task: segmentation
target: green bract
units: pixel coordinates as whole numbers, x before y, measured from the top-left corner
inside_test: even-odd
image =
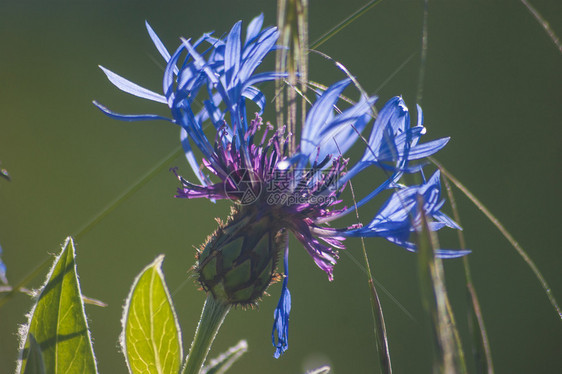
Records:
[[[218,229],[210,236],[197,257],[196,269],[199,276],[198,280],[204,289],[209,292],[217,299],[227,304],[242,305],[254,304],[263,294],[274,278],[278,255],[282,246],[282,239],[277,225],[273,217],[267,216],[261,216],[257,207],[252,205],[235,208],[225,224],[220,223]]]

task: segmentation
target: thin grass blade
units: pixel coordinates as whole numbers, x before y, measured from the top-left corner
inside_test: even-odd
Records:
[[[490,346],[487,335],[487,331],[484,322],[476,292],[472,284],[467,282],[467,287],[470,299],[469,322],[469,329],[472,336],[473,354],[477,373],[482,374],[493,374],[494,372]]]
[[[501,223],[489,210],[484,204],[480,201],[455,177],[442,166],[436,159],[429,157],[429,160],[436,165],[447,178],[483,213],[492,223],[508,241],[529,267],[541,285],[549,300],[553,308],[562,321],[562,310],[553,294],[549,285],[543,275],[524,249]]]
[[[494,373],[490,344],[487,336],[487,332],[476,291],[472,282],[472,278],[469,263],[469,257],[464,255],[463,261],[467,290],[469,301],[468,320],[470,333],[472,337],[472,348],[473,356],[477,373],[481,374],[485,373],[490,374]],[[462,226],[460,216],[451,186],[447,177],[445,175],[444,182],[448,197],[449,203],[452,209],[454,218],[457,223]],[[466,244],[463,232],[462,230],[457,230],[459,245],[461,250],[466,249]]]
[[[434,339],[435,348],[434,363],[434,371],[440,373],[466,373],[466,366],[464,362],[464,356],[458,333],[448,299],[447,291],[445,285],[443,266],[441,260],[434,255],[435,251],[439,246],[435,233],[430,230],[427,218],[421,209],[421,225],[418,229],[417,235],[418,253],[418,268],[422,298],[422,302],[430,318]],[[420,201],[419,206],[423,206],[424,202]]]
[[[145,174],[109,204],[87,223],[80,228],[73,237],[79,238],[90,231],[95,225],[101,221],[110,213],[145,185],[155,176],[160,172],[169,167],[170,163],[184,153],[181,146],[178,146],[171,151],[168,155],[161,160]]]
[[[376,345],[379,356],[379,364],[380,372],[384,374],[392,374],[392,367],[385,321],[381,303],[375,285],[370,266],[369,260],[366,249],[364,239],[361,238],[362,249],[365,265],[365,271],[367,275],[370,292],[371,310],[374,322],[375,328]],[[356,217],[359,223],[359,215],[354,188],[352,183],[350,181],[350,188],[355,208]]]
[[[230,348],[219,356],[213,359],[209,360],[209,363],[202,370],[201,374],[224,374],[243,354],[247,352],[248,348],[247,340],[242,340],[234,346]]]
[[[384,374],[392,374],[392,368],[386,328],[382,307],[372,278],[368,280],[371,293],[371,307],[375,324],[377,350],[379,354],[379,361],[381,372]]]
[[[427,58],[428,44],[428,14],[429,0],[424,0],[423,24],[422,27],[421,49],[420,58],[420,66],[418,76],[418,82],[416,98],[416,103],[421,106],[423,97],[423,86],[425,74],[425,70]]]
[[[549,37],[555,45],[562,55],[562,43],[554,31],[550,26],[550,25],[542,15],[531,5],[529,1],[525,0],[520,0],[523,4],[535,18],[537,21],[543,28]]]
[[[308,78],[308,0],[278,0],[278,28],[280,32],[280,42],[285,48],[278,49],[276,57],[276,71],[288,72],[287,87],[280,81],[276,81],[276,90],[278,94],[275,101],[278,125],[281,126],[284,122],[284,107],[287,112],[287,127],[290,133],[296,134],[297,109],[297,94],[296,90],[299,79],[302,82],[299,89],[304,95]],[[305,122],[305,108],[306,102],[303,97],[301,104],[301,124]],[[294,135],[290,141],[290,152],[296,148]]]
[[[358,9],[353,13],[324,34],[314,42],[311,44],[310,48],[314,49],[317,48],[323,44],[352,23],[357,19],[366,13],[383,0],[372,0],[367,3]]]

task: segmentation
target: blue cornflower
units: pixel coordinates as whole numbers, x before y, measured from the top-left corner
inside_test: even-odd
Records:
[[[401,97],[394,97],[384,105],[373,124],[369,138],[365,142],[361,135],[371,121],[375,97],[365,97],[342,112],[335,110],[342,93],[350,83],[349,79],[340,81],[320,93],[307,114],[297,150],[289,154],[290,135],[283,126],[276,130],[261,118],[266,99],[256,84],[282,78],[286,75],[278,72],[254,72],[264,57],[276,47],[278,32],[274,27],[262,29],[263,16],[258,16],[247,27],[245,42],[241,42],[241,22],[236,23],[224,39],[205,34],[194,43],[185,39],[171,56],[147,23],[147,29],[155,45],[167,63],[163,80],[163,95],[154,93],[102,68],[111,82],[124,91],[140,97],[167,104],[173,116],[169,119],[154,115],[124,115],[115,113],[96,103],[99,108],[111,117],[123,120],[164,119],[181,126],[181,139],[189,162],[200,183],[194,183],[178,175],[181,185],[175,197],[184,198],[230,199],[236,203],[230,216],[199,250],[196,268],[202,287],[217,299],[229,304],[254,304],[273,280],[283,279],[280,299],[274,314],[273,341],[277,358],[288,348],[288,325],[291,302],[288,286],[288,244],[285,233],[291,232],[302,244],[319,268],[325,271],[331,281],[339,249],[344,249],[343,241],[348,237],[382,237],[411,251],[417,248],[408,238],[420,226],[420,210],[430,221],[430,228],[435,231],[445,226],[458,229],[458,225],[443,213],[438,172],[421,185],[407,187],[399,182],[404,174],[422,172],[422,164],[412,163],[435,153],[446,145],[448,137],[420,144],[421,137],[426,133],[422,112],[418,106],[417,126],[411,126],[408,108]],[[348,181],[370,166],[381,168],[387,179],[355,205],[359,207],[389,188],[395,190],[369,224],[338,228],[327,225],[355,210],[341,205],[340,195]],[[361,138],[366,150],[361,159],[349,168],[345,153]],[[202,129],[208,120],[217,129],[211,141]],[[443,257],[462,257],[467,251],[441,251],[436,254]],[[248,118],[247,101],[254,102],[259,110],[253,118]],[[277,259],[282,251],[284,275],[276,274]],[[201,162],[193,155],[192,143],[202,152]],[[203,101],[203,109],[194,112],[195,99]],[[203,166],[215,177],[203,174]]]

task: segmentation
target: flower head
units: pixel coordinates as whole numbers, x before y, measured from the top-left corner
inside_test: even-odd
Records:
[[[458,229],[458,225],[443,213],[438,172],[421,185],[407,187],[401,184],[403,174],[422,172],[422,166],[413,162],[424,158],[445,147],[448,137],[420,144],[420,139],[426,132],[419,106],[417,126],[411,126],[409,112],[402,97],[394,97],[385,104],[373,124],[367,141],[361,135],[372,121],[375,97],[363,97],[344,111],[336,111],[340,96],[350,83],[349,79],[339,81],[320,93],[307,114],[297,150],[289,153],[289,139],[294,136],[283,127],[277,129],[262,120],[265,97],[256,84],[285,77],[283,72],[255,72],[264,57],[276,47],[278,33],[275,28],[262,28],[263,16],[258,16],[247,28],[245,42],[241,41],[241,22],[236,23],[223,40],[206,34],[193,43],[185,39],[171,56],[147,23],[152,40],[167,63],[163,80],[163,95],[154,93],[102,68],[109,80],[122,90],[140,97],[167,104],[173,117],[166,120],[181,126],[181,139],[189,162],[198,179],[196,183],[178,175],[181,185],[175,197],[184,198],[230,199],[235,202],[232,214],[203,245],[198,255],[197,268],[201,285],[218,299],[231,304],[252,304],[260,297],[271,282],[279,278],[276,272],[277,259],[282,253],[284,269],[281,297],[274,314],[275,320],[272,334],[276,358],[288,348],[288,322],[291,304],[288,282],[288,244],[285,233],[292,232],[315,262],[332,281],[334,266],[347,237],[380,237],[414,252],[416,248],[409,238],[419,226],[421,209],[431,219],[430,228],[434,231],[446,226]],[[350,179],[372,166],[380,168],[387,179],[351,208],[342,205],[341,195]],[[337,228],[329,225],[390,188],[394,191],[369,224]],[[115,113],[96,103],[108,116],[123,120],[165,119],[156,115],[123,115]],[[365,147],[364,155],[352,166],[344,155],[357,142]],[[465,255],[467,251],[439,251],[437,255],[455,257]],[[216,131],[210,139],[203,130],[206,123],[212,123]],[[193,144],[202,152],[202,160],[197,160],[192,150]],[[247,106],[255,103],[256,114],[249,116]],[[204,102],[201,110],[195,111],[195,99]]]

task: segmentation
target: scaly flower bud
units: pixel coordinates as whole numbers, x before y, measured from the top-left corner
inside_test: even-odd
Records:
[[[204,290],[211,293],[218,300],[226,304],[239,305],[253,305],[262,296],[269,285],[280,278],[275,272],[280,251],[283,246],[283,242],[281,229],[271,216],[262,216],[255,205],[234,207],[225,224],[219,222],[219,227],[207,240],[197,255],[196,271],[198,275],[198,280]]]

